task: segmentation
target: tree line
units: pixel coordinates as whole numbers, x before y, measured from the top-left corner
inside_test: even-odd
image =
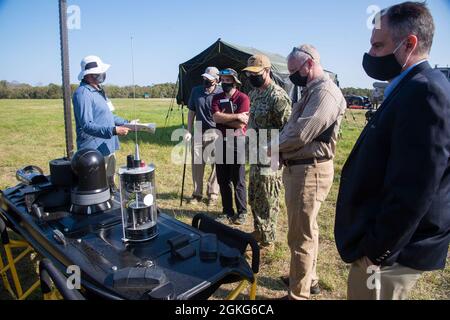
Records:
[[[12,83],[2,80],[0,83],[0,99],[62,99],[62,89],[60,85],[51,83],[45,86],[32,86],[28,84],[18,83]],[[136,98],[172,98],[176,95],[175,84],[173,83],[163,83],[150,86],[136,86]],[[133,86],[128,86],[106,85],[104,87],[109,98],[133,98]],[[351,87],[349,88],[343,88],[342,91],[344,95],[371,96],[372,89],[355,88]],[[72,92],[74,92],[78,86],[78,84],[72,84],[71,87]]]
[[[51,83],[45,86],[32,86],[28,84],[18,83],[13,83],[2,80],[0,83],[0,99],[62,99],[62,89],[61,85]],[[150,86],[135,86],[136,98],[173,98],[176,93],[174,83],[163,83]],[[104,85],[106,94],[110,98],[133,98],[133,86]],[[71,91],[74,92],[78,86],[78,84],[71,84]]]
[[[343,88],[341,89],[344,96],[351,95],[361,96],[365,96],[370,98],[372,94],[373,90],[374,89],[358,88],[348,87],[350,88]]]

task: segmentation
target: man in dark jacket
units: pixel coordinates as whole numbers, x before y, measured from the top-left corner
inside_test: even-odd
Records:
[[[440,71],[432,69],[427,61],[433,40],[434,28],[433,18],[424,3],[406,2],[391,7],[381,12],[380,26],[373,29],[370,52],[364,56],[363,66],[367,74],[375,79],[390,82],[385,91],[385,100],[362,132],[343,168],[336,212],[335,235],[338,251],[345,262],[352,263],[348,281],[348,299],[405,299],[423,271],[444,269],[448,250],[450,233],[450,85]]]

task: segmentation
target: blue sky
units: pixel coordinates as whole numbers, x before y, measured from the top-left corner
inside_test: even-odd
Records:
[[[123,85],[131,83],[131,62],[130,35],[134,36],[135,75],[136,84],[143,85],[165,82],[175,82],[178,72],[178,65],[199,53],[219,38],[232,43],[253,47],[266,51],[287,55],[293,46],[303,43],[311,43],[319,49],[324,67],[338,73],[341,86],[371,87],[373,80],[366,76],[361,66],[362,54],[368,50],[371,31],[366,26],[369,15],[366,10],[371,4],[383,8],[399,2],[386,0],[354,0],[342,1],[320,0],[312,1],[296,0],[255,0],[247,1],[229,0],[225,1],[181,0],[152,1],[136,0],[120,1],[116,0],[68,0],[68,5],[78,5],[81,11],[81,29],[69,31],[71,82],[76,83],[80,60],[84,55],[95,54],[112,65],[107,78],[108,83]],[[0,79],[36,84],[61,83],[57,0],[0,0]],[[450,65],[450,0],[428,0],[428,4],[434,17],[437,28],[430,60],[432,64]]]

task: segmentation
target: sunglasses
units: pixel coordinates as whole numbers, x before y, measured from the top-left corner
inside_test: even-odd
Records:
[[[301,52],[307,55],[313,59],[314,60],[315,60],[314,58],[310,53],[296,47],[294,47],[292,51],[293,52]]]
[[[219,72],[219,76],[228,75],[234,76],[235,74],[233,71],[229,70],[223,70]]]

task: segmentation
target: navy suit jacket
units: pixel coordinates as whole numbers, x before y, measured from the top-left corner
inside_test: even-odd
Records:
[[[431,68],[428,62],[423,62],[412,69],[390,94],[363,130],[343,168],[336,209],[335,238],[338,250],[343,260],[348,264],[366,255],[376,265],[391,265],[396,262],[415,269],[426,271],[444,268],[448,251],[450,234],[450,84],[441,72]]]

